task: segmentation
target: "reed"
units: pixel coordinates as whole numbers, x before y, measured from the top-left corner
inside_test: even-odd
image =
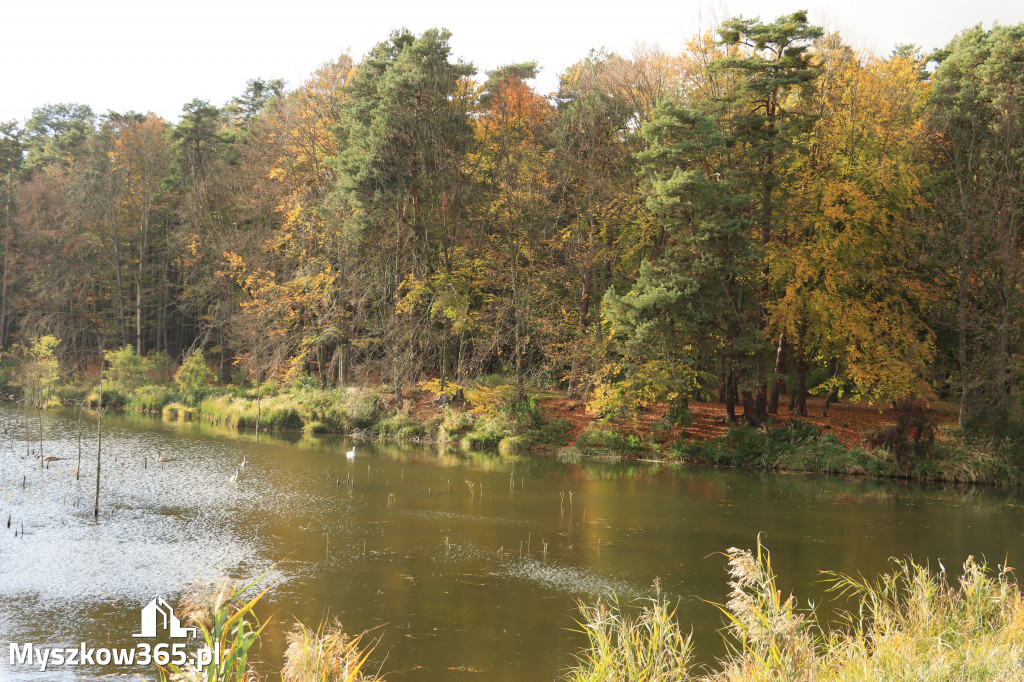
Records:
[[[193,668],[169,665],[167,669],[161,669],[161,679],[176,682],[245,682],[255,678],[255,671],[249,660],[250,649],[258,642],[264,625],[260,625],[253,612],[253,607],[266,593],[266,589],[249,599],[245,595],[258,583],[259,579],[246,584],[221,579],[210,583],[194,583],[183,597],[180,612],[187,624],[198,627],[208,649],[220,651],[220,660],[198,671]]]
[[[624,609],[613,596],[608,603],[600,601],[592,605],[580,603],[581,618],[577,623],[580,631],[586,635],[589,643],[585,651],[577,655],[577,665],[562,678],[567,682],[677,682],[693,679],[689,675],[692,663],[692,645],[689,635],[684,635],[675,617],[675,610],[660,596],[650,600],[642,609],[638,617],[624,616]]]
[[[329,623],[322,623],[315,631],[297,622],[287,637],[288,645],[285,655],[285,664],[281,671],[282,682],[358,682],[375,678],[362,673],[376,642],[364,646],[363,639],[366,633],[351,637],[346,634],[337,620]]]
[[[705,682],[736,682],[754,680],[814,680],[820,682],[866,682],[876,680],[1024,680],[1024,600],[1010,568],[1000,563],[995,570],[969,557],[962,567],[962,575],[952,584],[944,570],[935,572],[910,560],[893,560],[892,570],[874,581],[833,573],[827,574],[833,594],[852,601],[854,606],[840,615],[839,626],[830,630],[819,623],[812,609],[799,609],[793,596],[783,598],[771,566],[770,555],[759,543],[755,552],[733,548],[726,551],[731,590],[729,601],[720,607],[726,618],[727,654],[712,667],[694,668],[690,637],[684,637],[673,612],[660,596],[645,603],[638,616],[628,617],[617,601],[581,604],[580,630],[587,635],[589,646],[577,656],[578,664],[563,677],[564,682],[660,681],[699,680]]]

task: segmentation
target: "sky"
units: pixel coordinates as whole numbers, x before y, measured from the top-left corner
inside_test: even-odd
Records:
[[[435,4],[406,2],[332,2],[244,0],[179,1],[115,0],[61,2],[0,0],[0,71],[3,93],[0,97],[0,120],[26,121],[35,107],[60,102],[87,104],[96,112],[153,112],[169,120],[178,120],[183,105],[196,97],[221,106],[243,91],[249,78],[283,78],[290,89],[298,86],[320,65],[347,51],[357,60],[393,30],[404,26],[417,33],[437,25],[451,30],[453,55],[475,65],[481,73],[508,63],[535,60],[543,67],[535,85],[542,93],[555,90],[560,72],[596,47],[628,55],[638,43],[656,44],[668,52],[678,52],[687,38],[720,18],[739,15],[767,20],[801,9],[809,10],[811,21],[841,33],[849,44],[885,55],[898,43],[915,43],[928,50],[944,45],[964,27],[1024,22],[1023,0],[727,0],[620,0],[614,3],[603,0],[529,0],[511,5],[462,0]]]

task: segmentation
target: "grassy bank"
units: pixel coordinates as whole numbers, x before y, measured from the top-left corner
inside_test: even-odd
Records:
[[[905,680],[1024,680],[1024,598],[1006,566],[995,571],[969,558],[958,581],[909,561],[893,561],[892,571],[874,581],[832,574],[833,593],[852,602],[834,628],[818,621],[812,609],[800,609],[794,596],[783,599],[772,571],[768,552],[759,547],[756,553],[734,548],[727,551],[731,591],[728,603],[721,606],[726,624],[727,654],[712,667],[696,666],[691,640],[664,599],[656,594],[637,617],[627,617],[615,602],[581,605],[580,627],[589,639],[589,646],[577,655],[578,665],[563,678],[566,682],[649,682],[785,680],[850,681]]]
[[[159,416],[166,421],[200,421],[231,428],[267,431],[296,431],[312,434],[354,435],[383,440],[441,443],[460,446],[468,450],[496,450],[502,453],[567,445],[572,424],[568,420],[548,418],[531,395],[516,398],[513,389],[495,376],[466,389],[474,401],[440,407],[435,395],[421,390],[406,391],[408,397],[397,401],[390,385],[321,388],[314,378],[306,376],[284,387],[269,381],[259,386],[243,385],[216,386],[205,382],[191,386],[177,382],[103,382],[100,386],[81,381],[53,386],[38,406],[49,409],[77,406]]]
[[[780,471],[813,472],[887,478],[905,478],[917,480],[1018,485],[1024,483],[1024,458],[1012,443],[981,443],[969,441],[950,433],[929,441],[892,442],[886,445],[847,448],[832,434],[800,421],[793,421],[780,426],[757,429],[746,426],[735,427],[720,437],[702,442],[678,441],[670,449],[672,458],[679,461]]]
[[[135,355],[128,347],[104,353],[108,366],[99,385],[83,377],[69,383],[60,383],[55,368],[44,383],[29,371],[20,383],[24,397],[37,406],[49,408],[74,405],[159,415],[166,421],[202,421],[231,428],[349,435],[386,440],[441,443],[469,450],[496,450],[501,453],[531,450],[553,451],[569,463],[585,457],[651,457],[683,462],[773,470],[979,483],[1024,484],[1024,453],[1013,436],[999,442],[966,441],[950,430],[940,433],[936,416],[920,401],[906,400],[885,416],[875,410],[874,429],[859,446],[852,444],[845,417],[838,421],[847,442],[840,442],[830,424],[819,425],[797,420],[759,427],[722,425],[691,438],[663,418],[628,424],[605,420],[588,413],[583,405],[552,392],[517,392],[506,376],[485,376],[465,386],[432,381],[417,389],[405,389],[407,398],[396,399],[391,385],[322,388],[317,379],[305,374],[289,384],[217,385],[201,353],[188,356],[169,382],[170,368]],[[7,364],[0,373],[6,392],[19,383],[16,367]]]

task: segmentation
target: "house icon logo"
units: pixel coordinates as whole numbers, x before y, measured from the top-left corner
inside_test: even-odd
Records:
[[[197,629],[193,627],[186,628],[181,626],[179,619],[174,615],[172,607],[162,598],[155,598],[141,610],[141,632],[132,635],[137,638],[149,638],[156,637],[158,629],[167,630],[171,638],[194,637]]]

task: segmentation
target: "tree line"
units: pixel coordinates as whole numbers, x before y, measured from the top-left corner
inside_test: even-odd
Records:
[[[686,419],[688,400],[719,399],[730,418],[762,423],[784,403],[801,416],[811,393],[892,401],[912,396],[961,400],[961,424],[1006,425],[1020,411],[1021,213],[1024,190],[1024,25],[969,28],[931,56],[904,45],[885,58],[858,51],[797,13],[768,22],[737,17],[688,40],[678,54],[642,47],[628,57],[595,50],[561,74],[557,93],[541,94],[530,86],[539,64],[516,63],[482,74],[452,56],[446,30],[396,31],[357,62],[347,55],[322,66],[297,88],[256,78],[223,108],[199,99],[187,103],[177,124],[138,112],[96,114],[84,105],[60,104],[36,108],[25,124],[0,123],[0,190],[4,205],[0,291],[0,346],[6,351],[52,334],[65,370],[81,370],[117,347],[181,358],[196,349],[219,361],[221,381],[283,379],[311,370],[323,385],[373,381],[401,388],[432,377],[455,387],[481,374],[506,373],[520,394],[532,381],[559,386],[603,414],[628,415],[647,405],[668,402],[672,419]]]

